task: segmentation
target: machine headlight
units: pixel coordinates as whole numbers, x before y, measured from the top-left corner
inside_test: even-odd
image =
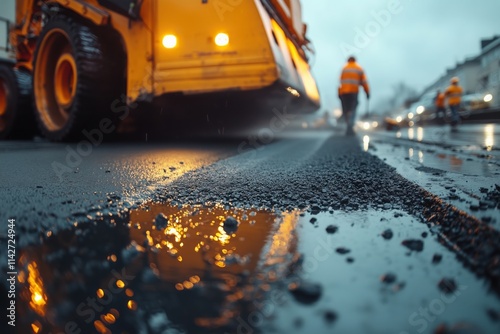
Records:
[[[170,35],[165,35],[163,38],[162,43],[165,48],[170,49],[175,48],[177,45],[177,37],[174,35],[168,34]]]
[[[220,33],[216,35],[215,39],[215,43],[216,45],[221,47],[226,46],[229,44],[229,36],[226,34],[224,33]]]
[[[488,102],[492,101],[493,97],[492,94],[486,94],[483,99],[485,101],[483,102]]]

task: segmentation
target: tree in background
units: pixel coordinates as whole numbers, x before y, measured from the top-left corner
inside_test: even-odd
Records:
[[[379,114],[380,113],[384,115],[391,114],[396,110],[402,108],[407,108],[409,105],[418,100],[418,94],[417,90],[411,87],[402,81],[392,86],[393,92],[391,96],[387,97],[381,101],[378,105]]]

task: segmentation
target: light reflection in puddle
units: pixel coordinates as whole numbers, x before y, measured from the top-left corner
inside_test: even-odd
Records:
[[[411,147],[405,148],[405,152],[410,160],[418,161],[420,165],[438,170],[456,173],[465,173],[472,176],[476,175],[489,176],[497,172],[497,167],[493,164],[486,163],[482,161],[475,160],[471,158],[465,159],[457,155],[444,153],[426,152],[420,149]]]
[[[419,150],[418,153],[418,157],[419,163],[424,163],[424,155],[423,151]]]
[[[448,161],[449,165],[450,167],[451,165],[451,170],[456,171],[460,171],[463,164],[463,160],[453,155],[439,154],[437,154],[437,157],[441,160]]]
[[[25,270],[20,272],[18,276],[18,281],[21,283],[26,283],[27,289],[23,293],[23,297],[27,300],[29,300],[29,305],[31,309],[41,316],[45,316],[45,308],[47,301],[47,297],[45,291],[43,280],[38,269],[37,261],[27,262],[25,257],[21,257],[19,262],[20,266],[25,268]]]
[[[478,325],[481,330],[472,330],[467,333],[498,333],[498,322],[490,318],[485,310],[489,307],[496,310],[500,308],[500,302],[495,295],[488,290],[487,285],[456,260],[456,253],[448,251],[430,231],[428,225],[419,223],[416,218],[398,210],[370,210],[365,211],[322,213],[313,216],[306,214],[298,227],[300,235],[298,250],[305,258],[312,261],[315,265],[303,266],[302,276],[322,286],[322,296],[313,306],[289,302],[277,309],[270,326],[262,330],[267,333],[438,333],[434,330],[443,323],[451,324],[462,323]],[[458,288],[455,295],[444,295],[437,285],[443,277],[450,277],[456,281]],[[423,247],[421,251],[411,251],[403,245],[403,240],[421,240]],[[420,321],[424,321],[423,308],[432,316],[432,321],[426,322],[427,330],[421,330]],[[335,234],[326,235],[324,227],[334,223],[339,228]],[[446,312],[434,307],[436,300],[442,300]],[[382,279],[388,272],[394,275],[394,282],[387,282]],[[307,221],[314,216],[321,228],[316,228]],[[392,231],[390,239],[382,238],[382,233],[388,229]],[[338,315],[333,323],[328,320],[327,313]],[[442,256],[441,262],[433,263],[434,254]],[[337,248],[349,249],[349,253],[339,253]],[[301,327],[296,326],[300,319]]]
[[[141,208],[130,212],[130,216],[122,221],[104,218],[95,225],[82,223],[70,231],[47,234],[42,245],[21,250],[24,267],[20,267],[18,280],[22,291],[19,312],[23,317],[18,326],[28,332],[63,332],[66,325],[84,332],[113,333],[135,333],[154,322],[151,333],[161,333],[169,329],[178,328],[189,333],[210,329],[234,331],[239,324],[236,319],[249,315],[271,289],[271,284],[277,283],[289,272],[291,264],[297,260],[295,227],[298,219],[298,212],[280,214],[255,209],[251,210],[231,209],[219,205],[209,206],[174,206],[162,204],[149,204]],[[235,218],[239,226],[224,224],[228,216]]]
[[[408,127],[408,138],[411,140],[415,139],[414,138],[414,128],[410,127],[409,129]]]
[[[268,237],[274,232],[275,223],[294,224],[285,213],[283,218],[269,212],[254,210],[247,211],[236,209],[228,209],[217,205],[211,208],[185,206],[180,209],[177,207],[153,204],[144,209],[133,211],[130,217],[131,226],[130,239],[138,245],[148,244],[148,251],[149,263],[154,267],[161,278],[167,280],[177,280],[181,277],[183,281],[189,278],[191,274],[202,275],[208,269],[215,271],[219,268],[234,274],[240,274],[246,270],[252,271],[256,269],[261,251],[268,241]],[[227,217],[234,217],[239,223],[238,227],[233,231],[224,228],[224,222]],[[168,220],[165,227],[159,228],[155,225],[154,221],[162,213]],[[286,245],[289,240],[280,240],[279,244]]]
[[[363,138],[363,149],[366,153],[369,150],[370,138],[368,135],[365,135]]]
[[[419,142],[423,140],[424,136],[424,129],[422,127],[418,127],[417,130],[417,141],[419,141]]]
[[[484,145],[487,151],[492,151],[495,141],[495,129],[494,125],[490,124],[489,124],[484,127]]]

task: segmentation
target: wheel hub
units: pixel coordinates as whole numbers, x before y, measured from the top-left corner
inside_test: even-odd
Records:
[[[67,52],[61,55],[57,63],[55,68],[54,81],[55,94],[56,100],[59,106],[64,109],[68,109],[72,102],[75,94],[76,88],[77,73],[76,66],[73,56]]]
[[[66,32],[58,28],[49,31],[42,40],[39,47],[37,58],[35,62],[34,77],[33,75],[35,101],[38,113],[46,128],[51,131],[58,131],[65,127],[70,116],[70,111],[74,101],[76,94],[78,78],[78,71],[71,44],[69,37]]]

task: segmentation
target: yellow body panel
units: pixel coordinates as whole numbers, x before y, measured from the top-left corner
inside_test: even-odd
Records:
[[[222,0],[205,2],[200,0],[143,0],[137,20],[115,11],[98,0],[53,0],[46,3],[57,4],[98,25],[113,28],[121,37],[126,59],[126,92],[128,101],[151,100],[164,94],[171,93],[187,94],[226,91],[245,91],[273,87],[278,83],[283,91],[296,92],[305,97],[314,105],[319,105],[319,94],[303,51],[301,47],[306,43],[299,0]],[[17,24],[22,23],[23,29],[14,33],[26,36],[28,31],[36,26],[27,7],[36,8],[33,0],[18,0]],[[167,48],[162,44],[165,35],[175,35],[177,43],[174,48]],[[215,44],[215,36],[220,33],[229,35],[229,43],[223,47]],[[29,53],[24,52],[22,61],[30,68]],[[277,20],[276,15],[285,15]],[[270,12],[270,6],[277,11]]]
[[[247,90],[269,86],[278,79],[277,69],[269,42],[260,14],[253,1],[243,1],[231,11],[222,15],[210,1],[206,4],[192,1],[157,1],[157,14],[154,42],[154,88],[155,94],[181,91],[186,92],[202,92],[218,90],[235,89]],[[178,43],[176,47],[167,50],[162,44],[162,38],[166,35],[176,35]],[[217,46],[214,39],[220,32],[229,35],[229,44],[225,46]]]
[[[310,70],[309,66],[299,54],[294,44],[289,40],[287,40],[290,52],[300,79],[302,87],[305,89],[305,92],[308,97],[316,101],[319,101],[319,94],[317,86],[315,81]]]
[[[111,12],[110,24],[120,33],[124,40],[128,59],[127,76],[127,95],[130,102],[140,98],[150,98],[168,93],[182,93],[187,94],[213,92],[227,90],[252,90],[268,87],[279,81],[306,95],[314,102],[319,104],[319,94],[307,62],[299,53],[295,44],[285,35],[284,28],[279,26],[270,16],[259,0],[249,0],[237,2],[227,2],[227,7],[218,7],[218,2],[209,1],[206,5],[197,0],[144,0],[140,14],[141,20],[131,20],[121,15]],[[175,35],[178,43],[174,48],[168,49],[163,46],[162,41],[165,35]],[[214,39],[219,32],[229,35],[229,44],[225,46],[216,46]],[[294,8],[298,8],[297,1],[293,1]],[[277,37],[277,44],[272,34]]]

